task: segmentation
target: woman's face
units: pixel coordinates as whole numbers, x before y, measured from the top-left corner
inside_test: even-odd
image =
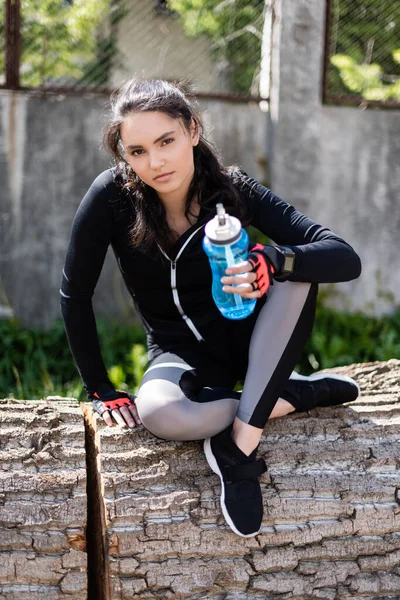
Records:
[[[188,132],[180,119],[174,119],[160,111],[132,113],[125,118],[121,126],[120,134],[125,153],[126,160],[141,180],[156,190],[162,200],[185,200],[194,172],[193,146],[197,145],[199,136],[197,127]]]

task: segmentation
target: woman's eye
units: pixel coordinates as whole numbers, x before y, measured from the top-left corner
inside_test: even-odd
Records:
[[[140,154],[144,151],[140,150],[134,150],[131,152],[131,156],[140,156]]]
[[[174,141],[174,138],[169,138],[165,139],[162,143],[162,145],[167,144],[169,144]]]

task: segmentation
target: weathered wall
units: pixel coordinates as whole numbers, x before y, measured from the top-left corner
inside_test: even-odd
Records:
[[[322,59],[324,36],[324,3],[317,0],[270,0],[274,10],[271,32],[272,53],[270,87],[270,125],[267,129],[267,117],[257,106],[201,101],[200,106],[212,138],[220,149],[225,163],[238,162],[251,175],[265,182],[269,154],[271,188],[284,198],[349,241],[360,254],[363,262],[363,274],[359,280],[334,286],[337,306],[352,309],[358,308],[379,313],[391,311],[400,301],[400,271],[397,267],[397,250],[400,226],[400,162],[400,111],[323,106],[321,100]],[[27,324],[47,326],[60,315],[58,291],[64,256],[72,219],[79,201],[97,173],[108,166],[110,160],[98,148],[101,129],[105,121],[106,98],[97,96],[41,98],[1,91],[0,96],[0,311],[6,297],[17,315]],[[117,315],[132,318],[133,312],[113,258],[109,256],[95,296],[97,314]]]
[[[9,302],[16,315],[29,325],[48,326],[59,316],[59,289],[63,264],[73,216],[80,201],[96,175],[110,165],[110,158],[99,150],[101,131],[107,119],[107,98],[95,95],[41,98],[22,93],[0,92],[0,305]],[[207,128],[220,149],[225,163],[238,162],[250,173],[261,180],[265,179],[267,119],[257,106],[204,101],[199,104]],[[94,302],[97,313],[132,318],[133,311],[113,256],[110,251],[96,293]]]
[[[0,238],[0,283],[3,292],[17,315],[30,325],[46,325],[59,316],[59,290],[64,256],[73,216],[80,200],[96,174],[107,167],[108,161],[97,149],[104,100],[96,97],[39,99],[22,94],[2,92],[0,96],[0,179],[1,183],[0,194],[1,233]]]
[[[325,18],[325,3],[318,0],[270,0],[274,14],[271,36],[272,43],[270,155],[270,182],[274,191],[312,217],[341,235],[354,246],[361,256],[363,264],[363,275],[358,281],[334,286],[342,296],[335,301],[338,306],[354,309],[358,308],[379,312],[391,312],[395,303],[400,304],[400,269],[396,268],[400,223],[400,110],[367,109],[322,105],[321,97]]]

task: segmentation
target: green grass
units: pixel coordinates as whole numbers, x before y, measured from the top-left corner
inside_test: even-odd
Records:
[[[23,399],[37,399],[52,395],[84,399],[81,383],[71,356],[62,322],[56,322],[47,332],[36,328],[24,328],[16,319],[0,320],[0,397],[13,397]],[[354,363],[400,358],[400,307],[395,313],[378,318],[360,313],[343,313],[327,308],[319,301],[316,320],[311,337],[307,343],[297,367],[304,374],[308,374],[314,370]],[[123,323],[114,320],[98,319],[97,323],[104,362],[107,366],[110,378],[118,389],[136,390],[147,364],[144,330],[140,326]]]

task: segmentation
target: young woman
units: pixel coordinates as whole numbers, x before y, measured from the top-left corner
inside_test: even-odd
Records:
[[[61,291],[62,312],[70,346],[87,394],[107,425],[133,428],[142,423],[155,435],[168,440],[204,440],[206,459],[221,480],[221,504],[225,519],[234,532],[245,537],[258,534],[263,512],[259,476],[266,470],[264,460],[255,458],[259,439],[268,419],[299,411],[351,401],[358,396],[358,385],[351,379],[334,375],[302,377],[292,372],[313,326],[318,283],[352,280],[360,275],[360,259],[353,249],[338,236],[303,215],[239,169],[222,167],[211,145],[203,138],[201,121],[188,98],[175,86],[162,80],[129,81],[112,98],[113,115],[104,132],[104,145],[115,158],[116,166],[100,174],[89,189],[76,213],[66,258]],[[109,380],[99,346],[91,299],[110,243],[124,279],[147,332],[149,365],[136,396],[115,390]],[[244,226],[254,225],[277,245],[255,245],[247,261],[227,270],[223,280],[225,292],[258,299],[253,315],[239,321],[225,319],[214,304],[211,293],[211,270],[202,246],[205,225],[214,215],[218,203],[222,201],[227,212],[240,218]],[[237,380],[244,380],[243,392],[233,392]]]

